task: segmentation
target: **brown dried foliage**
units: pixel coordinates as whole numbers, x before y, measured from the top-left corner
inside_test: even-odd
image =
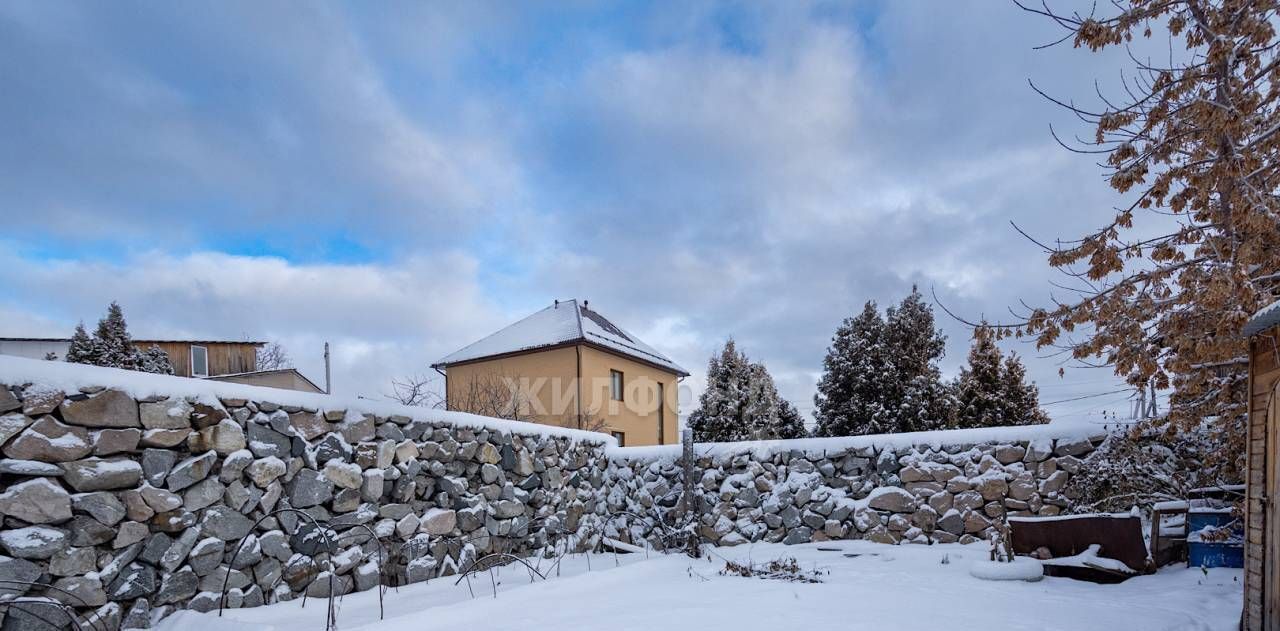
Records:
[[[1071,276],[1072,298],[1029,310],[1025,321],[1004,327],[1003,335],[1032,336],[1040,348],[1058,347],[1084,363],[1109,365],[1132,385],[1172,389],[1167,431],[1177,434],[1209,418],[1220,419],[1224,440],[1218,458],[1234,467],[1243,463],[1242,419],[1246,409],[1246,341],[1240,333],[1251,314],[1280,295],[1280,164],[1280,116],[1277,111],[1280,71],[1276,32],[1277,0],[1122,0],[1111,5],[1117,13],[1104,17],[1057,13],[1050,7],[1019,6],[1056,22],[1066,30],[1063,40],[1093,51],[1129,44],[1138,38],[1168,37],[1169,61],[1144,61],[1130,50],[1134,73],[1126,71],[1121,102],[1099,95],[1103,107],[1095,111],[1054,99],[1094,128],[1094,134],[1072,150],[1102,155],[1110,186],[1131,201],[1116,209],[1110,223],[1078,240],[1044,244],[1050,264]]]

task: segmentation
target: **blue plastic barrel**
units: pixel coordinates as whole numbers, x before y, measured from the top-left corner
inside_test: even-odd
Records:
[[[1228,541],[1218,542],[1196,541],[1194,536],[1189,537],[1187,544],[1189,567],[1222,568],[1244,568],[1243,543],[1243,531],[1237,522],[1232,529],[1232,535]],[[1193,509],[1187,516],[1187,531],[1190,535],[1206,527],[1220,527],[1230,525],[1234,519],[1229,512],[1213,511],[1198,512]]]

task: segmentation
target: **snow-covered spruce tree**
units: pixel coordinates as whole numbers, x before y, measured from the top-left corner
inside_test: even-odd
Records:
[[[83,322],[79,322],[76,327],[64,359],[65,362],[97,365],[97,348],[85,328]]]
[[[160,348],[154,344],[147,349],[141,352],[138,361],[138,366],[137,370],[148,373],[171,375],[175,374],[173,365],[168,355]]]
[[[962,369],[954,387],[956,403],[953,425],[957,427],[990,427],[1047,423],[1049,419],[1038,406],[1038,388],[1033,384],[1025,383],[1026,370],[1015,353],[1005,357],[997,345],[995,332],[985,325],[974,329],[974,338],[968,356],[968,366]]]
[[[804,425],[803,418],[795,406],[785,399],[778,398],[777,419],[774,433],[777,438],[786,439],[806,437],[808,433]]]
[[[99,353],[96,365],[137,371],[140,354],[133,345],[122,310],[114,300],[109,306],[107,315],[99,321],[93,338]]]
[[[138,349],[133,343],[121,308],[114,300],[110,305],[106,316],[100,319],[92,339],[87,333],[82,323],[78,324],[69,346],[65,361],[92,365],[163,374],[174,374],[174,369],[168,356],[158,347],[153,345],[144,352]]]
[[[737,351],[734,341],[730,339],[725,344],[720,353],[710,358],[706,375],[706,384],[699,400],[699,405],[689,417],[689,428],[693,430],[695,439],[704,442],[722,442],[742,439],[741,428],[737,426],[738,402],[741,398],[739,387],[747,368],[745,356]]]
[[[1011,352],[1004,360],[1004,375],[1005,399],[1012,413],[1013,424],[1044,424],[1050,422],[1049,417],[1039,405],[1039,391],[1034,382],[1028,383],[1026,379],[1026,369],[1017,353]]]
[[[935,364],[926,373],[912,376],[905,384],[902,397],[896,401],[895,432],[927,431],[945,428],[951,426],[955,405],[954,389],[949,384],[942,381],[940,371]]]
[[[747,430],[746,440],[765,440],[777,438],[775,434],[778,416],[778,394],[771,376],[762,364],[747,361],[747,384],[739,391],[745,391],[747,397],[739,403],[740,415],[739,425]]]
[[[946,426],[953,403],[948,386],[943,383],[937,363],[945,350],[945,337],[935,328],[933,312],[915,288],[898,306],[889,309],[886,318],[881,316],[874,302],[867,302],[859,315],[845,320],[838,329],[824,360],[824,370],[815,399],[818,435],[829,436],[876,434],[928,430]]]
[[[815,398],[816,434],[822,436],[838,436],[892,432],[887,412],[882,405],[887,382],[894,378],[885,350],[885,323],[875,303],[868,300],[860,314],[846,319],[837,329],[824,360],[824,369]]]
[[[898,432],[923,431],[947,427],[954,405],[951,389],[943,381],[938,363],[945,353],[946,338],[936,326],[932,307],[925,302],[917,287],[913,285],[911,293],[898,306],[887,309],[885,335],[889,361],[894,365],[897,378],[886,390],[885,408],[892,411],[890,419]]]
[[[689,426],[694,432],[695,440],[702,442],[721,442],[789,438],[803,435],[803,424],[794,408],[779,397],[773,379],[763,364],[751,362],[744,353],[737,350],[735,342],[730,338],[718,354],[709,360],[706,387],[700,398],[699,407],[689,416]]]

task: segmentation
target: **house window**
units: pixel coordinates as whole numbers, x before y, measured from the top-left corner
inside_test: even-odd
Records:
[[[191,375],[194,377],[204,377],[209,376],[207,348],[203,346],[191,345]]]
[[[611,399],[617,401],[623,401],[623,373],[616,370],[611,370],[611,381],[610,383]]]
[[[658,410],[658,445],[665,445],[665,391],[663,382],[658,382],[657,386]]]
[[[620,431],[614,431],[610,434],[616,439],[618,446],[625,446],[625,433]]]

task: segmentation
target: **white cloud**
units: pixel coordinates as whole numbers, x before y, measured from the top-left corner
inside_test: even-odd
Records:
[[[93,324],[111,300],[120,301],[135,337],[155,337],[281,340],[306,375],[319,383],[323,378],[322,349],[324,341],[332,342],[335,380],[340,391],[372,396],[386,391],[390,377],[425,371],[432,361],[504,324],[509,316],[498,312],[476,284],[476,261],[458,252],[416,257],[385,265],[298,265],[276,258],[235,256],[204,252],[179,257],[156,253],[139,256],[117,265],[79,261],[38,261],[10,255],[0,257],[0,283],[15,289],[11,304],[0,303],[0,328],[6,336],[69,334],[77,319]],[[32,312],[59,314],[55,317],[37,316]]]
[[[631,32],[559,30],[553,46],[528,26],[548,23],[503,5],[423,11],[413,6],[368,11],[252,5],[155,13],[151,29],[113,29],[70,12],[26,11],[0,26],[0,68],[21,67],[14,108],[1,99],[0,192],[8,202],[4,218],[16,232],[97,238],[185,252],[193,239],[321,240],[338,233],[390,263],[325,265],[212,253],[134,255],[116,264],[0,256],[0,279],[25,285],[0,300],[0,323],[26,327],[96,318],[107,300],[120,298],[136,324],[174,334],[279,337],[304,361],[315,362],[324,339],[334,343],[338,383],[366,387],[441,355],[556,298],[583,297],[699,374],[715,346],[729,336],[773,371],[784,394],[807,410],[824,350],[836,325],[868,299],[895,303],[917,282],[965,314],[997,316],[1020,299],[1043,300],[1050,275],[1041,253],[1006,226],[1011,219],[1040,235],[1071,236],[1100,221],[1114,199],[1091,162],[1057,149],[1046,132],[1049,121],[1080,129],[1025,87],[1029,77],[1062,94],[1084,94],[1114,73],[1117,60],[1068,49],[1034,52],[1029,47],[1052,39],[1052,26],[1007,5],[982,12],[962,4],[879,4],[858,21],[840,7],[794,3],[766,6],[693,3],[626,15]],[[177,73],[119,41],[159,32],[179,37]],[[968,331],[939,315],[951,339],[944,368],[953,373],[965,355]],[[1032,362],[1032,376],[1056,383],[1052,362]],[[48,107],[68,102],[94,103],[93,110]],[[744,32],[726,34],[727,13]]]
[[[212,231],[255,236],[260,229],[286,230],[302,222],[321,230],[345,229],[365,242],[413,229],[419,240],[432,240],[483,220],[501,199],[517,194],[522,176],[501,132],[412,115],[346,16],[335,7],[256,4],[147,9],[147,21],[120,23],[91,6],[49,13],[0,7],[0,67],[10,79],[9,92],[22,97],[0,105],[0,134],[11,140],[0,147],[0,188],[11,207],[27,210],[6,217],[14,228],[47,230],[53,238],[155,243],[153,236],[163,229],[168,247],[198,244]],[[85,232],[86,220],[97,218],[95,231]]]
[[[574,243],[571,256],[544,257],[532,284],[585,292],[621,322],[658,321],[680,313],[687,327],[669,353],[698,373],[715,347],[728,336],[772,369],[783,393],[808,410],[827,342],[839,321],[871,298],[884,307],[901,299],[917,283],[966,315],[1000,317],[1020,299],[1043,300],[1050,271],[1038,249],[1012,232],[1009,219],[1038,232],[1074,234],[1107,214],[1113,196],[1096,177],[1096,166],[1058,148],[1047,133],[1047,123],[1065,118],[1025,86],[1027,75],[1054,77],[1049,83],[1066,88],[1107,66],[1096,58],[1032,52],[1029,46],[1047,41],[1052,28],[1014,9],[977,16],[967,7],[888,3],[866,41],[851,24],[826,20],[799,3],[759,21],[754,47],[724,47],[704,33],[719,27],[708,17],[671,43],[594,58],[577,82],[555,85],[554,98],[572,120],[575,154],[587,167],[565,198],[592,207],[547,246],[555,253]],[[939,312],[939,323],[951,337],[944,370],[953,375],[968,350],[969,331]],[[1021,347],[1040,383],[1057,383],[1056,365]]]

